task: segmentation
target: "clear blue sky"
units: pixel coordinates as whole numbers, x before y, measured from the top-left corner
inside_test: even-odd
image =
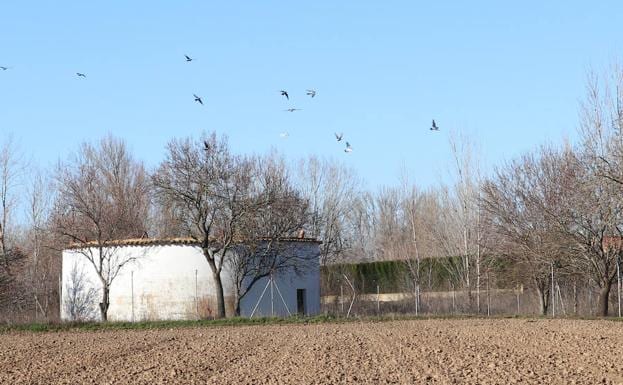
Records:
[[[0,6],[0,66],[13,67],[0,73],[0,133],[11,133],[42,164],[52,164],[83,141],[98,138],[109,132],[126,139],[137,155],[152,167],[161,159],[166,141],[175,136],[199,135],[204,130],[228,134],[235,152],[262,153],[275,148],[292,160],[311,154],[343,159],[373,185],[394,183],[404,163],[417,181],[425,186],[436,182],[448,161],[447,131],[469,131],[480,143],[487,161],[494,164],[545,142],[558,142],[576,135],[578,101],[583,97],[586,72],[592,67],[601,70],[623,54],[623,2],[619,1],[434,1],[321,1],[303,2],[281,1],[229,2],[187,1],[82,1],[66,2],[7,0]],[[356,151],[348,156],[334,139],[333,132],[342,130]],[[427,130],[434,117],[443,131],[434,134]],[[304,93],[306,88],[316,88],[319,94],[312,101]],[[204,98],[204,108],[193,102],[193,92]],[[280,88],[290,91],[291,103],[279,95]],[[282,112],[291,106],[304,109],[294,113]],[[184,53],[196,58],[191,64],[184,61]],[[291,135],[285,140],[278,135],[285,130]],[[87,79],[77,78],[75,72],[85,72]]]

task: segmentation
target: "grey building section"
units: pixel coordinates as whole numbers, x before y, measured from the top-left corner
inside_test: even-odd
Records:
[[[253,286],[248,295],[241,300],[241,316],[247,317],[254,316],[278,316],[283,317],[293,315],[315,315],[320,313],[320,268],[319,263],[311,265],[302,275],[290,270],[274,276],[261,279]],[[304,246],[297,245],[297,252],[318,256],[318,243],[313,246],[308,245]]]

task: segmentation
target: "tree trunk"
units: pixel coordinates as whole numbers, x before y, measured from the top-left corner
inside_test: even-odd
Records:
[[[238,317],[242,316],[241,315],[241,307],[240,309],[241,304],[241,300],[243,296],[240,296],[239,291],[240,290],[235,289],[234,306],[233,305],[234,311],[234,312],[233,316]]]
[[[224,293],[220,272],[216,264],[216,256],[207,248],[203,248],[204,257],[205,257],[211,269],[212,275],[214,281],[214,285],[216,293],[217,307],[215,315],[215,318],[226,318],[225,308]],[[223,262],[221,260],[221,265]]]
[[[574,283],[573,292],[574,299],[574,303],[573,307],[574,315],[576,316],[578,315],[579,301],[578,295],[577,292],[577,285],[578,284]]]
[[[545,316],[547,314],[549,306],[549,290],[543,288],[539,285],[536,287],[539,300],[540,310],[541,315]]]
[[[602,288],[600,288],[598,300],[598,305],[597,309],[596,316],[600,316],[604,317],[608,316],[609,306],[609,296],[612,284],[610,281],[607,281]]]
[[[480,297],[481,275],[480,270],[480,252],[478,247],[478,249],[476,261],[476,310],[477,314],[480,314],[481,310]]]
[[[225,309],[224,292],[221,278],[220,274],[213,271],[213,277],[215,285],[216,296],[217,304],[217,309],[215,317],[218,318],[225,318],[226,316]]]
[[[240,317],[241,313],[240,305],[240,301],[238,300],[236,300],[235,302],[234,313],[235,311],[234,316],[239,317]]]
[[[109,294],[110,288],[106,286],[103,287],[102,302],[99,304],[101,319],[102,322],[107,322],[108,319],[107,314],[110,303]]]

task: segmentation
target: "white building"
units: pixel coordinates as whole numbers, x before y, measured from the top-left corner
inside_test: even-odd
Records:
[[[110,305],[107,316],[110,321],[132,321],[206,318],[214,315],[216,311],[216,300],[212,272],[197,242],[191,239],[134,239],[106,243],[105,252],[114,253],[114,263],[131,260],[119,272],[110,287]],[[280,241],[290,255],[305,256],[308,262],[303,272],[290,269],[279,271],[271,277],[264,277],[254,284],[249,292],[240,302],[241,316],[285,316],[297,314],[314,315],[320,312],[320,290],[319,241],[307,238],[289,238]],[[81,306],[81,318],[100,319],[98,304],[101,300],[102,284],[93,265],[84,255],[88,250],[97,257],[97,248],[87,249],[74,248],[64,250],[62,256],[62,282],[61,319],[72,320],[77,305]],[[222,273],[227,316],[234,313],[234,285],[231,270],[226,263]]]

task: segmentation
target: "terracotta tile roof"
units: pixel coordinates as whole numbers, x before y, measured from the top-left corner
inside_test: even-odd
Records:
[[[200,245],[199,241],[193,238],[184,238],[180,237],[178,238],[141,238],[125,239],[105,241],[103,246],[111,247],[115,246],[119,247],[124,246],[157,246],[180,245]],[[280,241],[285,242],[321,243],[323,243],[315,238],[297,237],[285,237],[280,239]],[[92,241],[85,244],[81,243],[72,243],[67,247],[70,249],[83,248],[86,246],[97,246],[97,241]]]

